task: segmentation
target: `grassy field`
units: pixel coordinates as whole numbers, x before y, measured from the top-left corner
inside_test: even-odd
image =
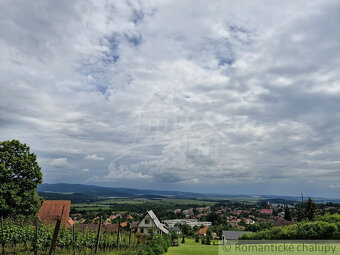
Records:
[[[189,199],[162,199],[158,201],[162,203],[168,203],[180,205],[186,205],[191,204],[201,206],[206,205],[206,206],[210,205],[211,206],[215,204],[216,204],[216,202],[210,201],[199,200]]]
[[[242,245],[237,247],[234,245],[225,245],[227,246],[219,245],[203,245],[199,243],[195,243],[194,239],[186,239],[186,243],[182,244],[180,243],[179,247],[170,247],[168,251],[165,255],[233,255],[273,255],[277,254],[290,255],[295,255],[299,254],[306,255],[336,254],[340,254],[340,243],[327,243],[319,242],[316,244],[310,241],[312,243],[298,244],[292,244],[288,243],[284,244],[276,244],[273,246],[269,244]]]
[[[170,247],[165,255],[214,255],[218,254],[219,249],[219,245],[203,245],[200,243],[195,243],[195,239],[186,239],[186,243],[184,244],[180,243],[178,247]]]
[[[217,202],[200,200],[190,199],[149,199],[129,199],[115,198],[91,203],[79,203],[71,204],[71,208],[75,209],[78,211],[96,211],[100,209],[105,210],[109,209],[113,210],[118,207],[122,208],[123,205],[130,206],[139,206],[144,205],[157,206],[161,206],[162,208],[169,207],[169,209],[175,209],[175,208],[188,205],[189,206],[198,206],[196,207],[204,206],[213,205]]]

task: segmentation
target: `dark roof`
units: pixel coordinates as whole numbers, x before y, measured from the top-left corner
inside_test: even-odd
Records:
[[[181,231],[179,227],[177,226],[173,226],[175,227],[171,227],[170,226],[169,231],[177,231],[175,232]]]
[[[238,240],[240,236],[247,233],[252,233],[248,231],[222,231],[222,234],[226,240]]]
[[[80,224],[78,227],[80,231],[97,231],[98,229],[98,224]],[[118,224],[102,224],[101,229],[101,231],[106,232],[118,232]]]
[[[132,227],[130,228],[134,228],[133,229],[138,227],[138,225],[139,221],[132,221],[130,226]]]
[[[104,232],[112,232],[117,233],[118,231],[118,224],[102,224],[101,229]],[[93,231],[97,231],[98,229],[98,224],[80,224],[78,227],[80,231],[88,231],[86,230]],[[139,222],[137,221],[132,221],[131,226],[132,229],[137,228],[137,226]]]
[[[55,224],[58,219],[61,219],[61,223],[63,226],[70,227],[74,224],[72,220],[69,217],[70,208],[71,204],[71,201],[61,201],[47,200],[45,201],[44,201],[39,211],[38,216],[39,220],[44,224]],[[62,214],[62,219],[61,217]]]
[[[278,218],[274,221],[274,225],[275,227],[282,226],[288,226],[293,224],[293,222],[291,221],[286,220],[282,218]]]

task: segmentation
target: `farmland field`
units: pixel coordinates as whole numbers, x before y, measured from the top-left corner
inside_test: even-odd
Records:
[[[150,209],[154,210],[157,208],[167,208],[170,210],[185,207],[194,206],[198,207],[212,205],[217,203],[213,201],[200,200],[192,199],[173,199],[169,198],[153,199],[138,198],[136,199],[116,198],[106,199],[106,200],[89,203],[77,203],[71,204],[71,208],[77,211],[97,211],[100,209],[105,210],[134,211],[142,207],[144,211]]]

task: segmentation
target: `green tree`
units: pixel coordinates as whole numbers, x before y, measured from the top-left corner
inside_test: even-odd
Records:
[[[16,215],[21,215],[28,216],[36,214],[40,207],[41,200],[37,193],[37,187],[42,181],[42,176],[41,169],[38,164],[36,155],[30,152],[30,148],[25,144],[23,144],[16,140],[4,141],[0,142],[0,214],[5,217]]]
[[[284,218],[285,220],[292,221],[292,218],[291,213],[288,207],[288,205],[285,205],[284,210],[285,215]]]
[[[300,203],[299,205],[298,203],[297,208],[297,221],[300,222],[304,220],[304,214]]]
[[[183,225],[181,225],[180,228],[183,234],[183,235],[188,236],[192,236],[194,235],[194,231],[193,230],[189,225],[185,224]]]
[[[315,218],[316,211],[317,207],[316,202],[315,204],[309,196],[307,200],[305,203],[304,215],[309,221],[313,221]]]

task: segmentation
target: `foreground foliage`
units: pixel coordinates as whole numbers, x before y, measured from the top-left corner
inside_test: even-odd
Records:
[[[318,216],[316,221],[312,222],[306,221],[299,222],[295,224],[288,226],[280,227],[276,227],[256,232],[257,233],[250,233],[242,235],[239,239],[258,240],[284,240],[288,239],[292,240],[297,239],[340,239],[340,215],[329,215],[327,214],[323,216]]]
[[[38,227],[38,234],[36,239],[35,228],[33,225],[25,225],[21,226],[13,224],[5,224],[2,235],[0,233],[0,243],[5,243],[8,250],[19,252],[21,254],[25,254],[33,251],[34,247],[37,247],[40,252],[46,253],[50,247],[53,235],[54,227],[42,225]],[[142,239],[133,234],[129,237],[129,233],[121,233],[119,240],[119,244],[120,254],[143,255],[160,255],[167,251],[168,248],[171,244],[171,237],[166,237],[156,236]],[[75,231],[75,242],[73,242],[73,236],[72,229],[61,228],[58,236],[58,240],[57,244],[58,250],[57,254],[70,254],[74,246],[78,253],[85,254],[89,254],[94,250],[95,246],[97,233],[93,231]],[[100,254],[111,253],[117,249],[117,234],[107,233],[101,233],[99,243]]]
[[[37,187],[42,181],[42,176],[41,169],[38,164],[36,155],[30,152],[30,148],[25,144],[23,144],[16,140],[0,142],[0,215],[6,217],[20,214],[27,216],[36,214],[40,206],[40,198],[37,193]]]

